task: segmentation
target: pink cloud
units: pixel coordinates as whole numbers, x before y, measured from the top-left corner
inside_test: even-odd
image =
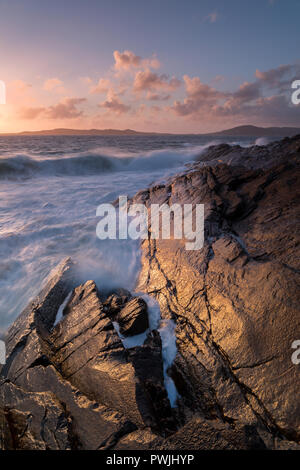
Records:
[[[155,56],[147,59],[143,59],[142,57],[138,56],[131,51],[127,50],[120,52],[116,50],[113,54],[115,61],[114,68],[118,71],[127,71],[131,69],[150,67],[155,69],[160,67],[160,63]]]
[[[18,79],[19,80],[15,80],[10,83],[11,90],[14,92],[22,92],[27,90],[32,87],[32,85],[23,81]]]
[[[121,102],[117,96],[112,94],[111,96],[108,96],[107,100],[100,104],[99,103],[99,107],[104,108],[115,113],[119,115],[125,113],[127,113],[131,108],[132,107]]]
[[[50,78],[45,81],[43,85],[43,89],[47,91],[57,90],[59,88],[61,89],[63,85],[63,83],[60,79],[56,78]]]
[[[47,117],[51,119],[72,119],[77,118],[83,115],[83,111],[77,109],[77,106],[85,102],[87,98],[70,98],[66,97],[57,104],[49,107],[46,111]]]
[[[173,76],[170,80],[167,74],[158,75],[148,69],[146,70],[137,72],[134,81],[133,87],[136,92],[142,91],[163,90],[169,91],[173,91],[180,86],[181,82]]]
[[[31,120],[35,119],[45,112],[45,108],[43,107],[30,107],[28,108],[22,108],[19,113],[20,118],[23,119],[27,120]]]
[[[228,120],[242,122],[255,122],[262,125],[266,123],[281,125],[299,125],[299,111],[296,107],[291,105],[290,92],[291,81],[289,77],[296,75],[300,70],[298,65],[292,65],[283,66],[263,72],[256,70],[256,80],[252,82],[245,82],[239,86],[238,90],[231,92],[221,92],[201,82],[199,77],[191,78],[185,74],[184,78],[186,91],[186,97],[182,100],[177,100],[170,109],[178,116],[184,117],[196,121],[215,122],[218,120],[224,121],[224,116]]]
[[[58,103],[54,105],[47,107],[32,107],[22,108],[19,114],[22,119],[34,119],[38,117],[42,117],[52,119],[72,119],[77,118],[83,115],[82,111],[77,109],[77,106],[81,104],[87,100],[84,98],[64,98]]]
[[[150,101],[166,101],[172,96],[169,94],[163,94],[148,92],[146,98]]]
[[[112,86],[111,81],[108,79],[100,78],[97,84],[97,85],[91,88],[90,91],[91,94],[100,94],[107,93],[108,91]]]
[[[219,100],[225,97],[226,95],[207,85],[202,82],[199,77],[190,78],[188,75],[184,75],[184,79],[187,97],[181,102],[176,100],[172,108],[175,113],[180,116],[185,116],[192,115],[196,113],[203,108],[209,108],[217,104]]]

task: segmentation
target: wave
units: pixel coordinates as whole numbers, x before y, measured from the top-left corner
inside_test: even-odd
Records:
[[[194,160],[210,145],[214,145],[214,142],[200,146],[181,149],[169,149],[150,151],[143,154],[117,154],[113,156],[110,151],[99,153],[99,149],[85,153],[80,153],[69,156],[63,155],[59,158],[39,158],[29,155],[17,155],[6,158],[0,157],[0,179],[26,179],[34,177],[61,176],[83,176],[96,175],[108,172],[133,171],[146,171],[177,167]]]
[[[269,139],[266,137],[260,137],[255,140],[255,144],[253,145],[260,146],[264,146],[268,144],[269,142],[270,144],[270,139]]]

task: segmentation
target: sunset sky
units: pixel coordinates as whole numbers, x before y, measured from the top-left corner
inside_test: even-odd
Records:
[[[300,126],[300,105],[296,106],[291,103],[291,82],[300,78],[300,35],[299,30],[300,0],[150,0],[51,0],[0,0],[0,79],[7,84],[7,105],[0,105],[0,132],[12,132],[58,128],[131,128],[142,131],[179,132],[200,132],[213,131],[243,124],[291,126]]]

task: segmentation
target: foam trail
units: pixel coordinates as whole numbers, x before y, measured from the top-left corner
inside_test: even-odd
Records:
[[[159,331],[162,343],[162,353],[164,380],[165,386],[171,406],[175,408],[177,399],[179,395],[174,382],[168,374],[168,369],[172,364],[177,354],[176,337],[175,330],[176,326],[174,321],[169,319],[163,320],[161,318],[160,308],[158,302],[147,294],[138,294],[146,301],[148,308],[148,312],[149,328],[144,333],[130,337],[124,337],[120,332],[120,328],[118,322],[113,322],[114,327],[118,334],[123,344],[126,349],[143,345],[149,332],[155,329]]]
[[[141,346],[143,345],[148,333],[149,333],[149,329],[148,328],[145,332],[138,335],[133,336],[129,337],[124,337],[120,332],[120,328],[118,322],[112,322],[123,344],[126,349],[132,348],[137,346]]]
[[[176,326],[174,320],[163,320],[159,329],[160,334],[162,342],[162,352],[164,371],[165,385],[168,395],[171,407],[175,407],[178,396],[178,393],[174,382],[172,378],[168,375],[168,369],[172,364],[175,359],[177,353],[176,338],[175,330]]]
[[[165,387],[170,401],[171,407],[175,407],[178,396],[179,396],[174,382],[168,374],[168,370],[175,359],[177,352],[175,328],[177,326],[173,320],[167,319],[162,320],[159,304],[154,298],[146,294],[140,296],[148,303],[149,323],[150,330],[157,329],[160,334],[162,343],[162,351],[163,367]]]
[[[73,291],[70,291],[68,295],[66,297],[63,302],[60,306],[58,310],[55,322],[53,326],[55,326],[62,320],[63,316],[63,314],[64,310],[68,303],[72,295]]]

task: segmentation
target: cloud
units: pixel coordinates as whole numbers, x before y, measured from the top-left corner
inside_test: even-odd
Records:
[[[107,100],[100,104],[99,103],[99,107],[104,108],[115,113],[119,115],[125,113],[127,113],[131,108],[131,106],[127,105],[126,105],[120,101],[118,97],[111,92],[110,92],[107,98]]]
[[[61,100],[58,104],[48,107],[46,111],[47,117],[51,119],[72,119],[77,118],[83,115],[83,111],[77,109],[77,106],[81,104],[86,101],[86,98],[68,98],[68,97]]]
[[[211,23],[215,23],[216,22],[219,15],[218,15],[217,11],[214,11],[210,13],[204,18],[204,21],[207,21]]]
[[[63,82],[60,79],[56,78],[50,78],[45,81],[43,85],[43,89],[46,91],[55,91],[61,93],[65,91],[63,86]]]
[[[102,78],[98,81],[97,85],[91,88],[90,91],[91,94],[100,94],[107,93],[110,88],[112,88],[111,80]]]
[[[147,100],[152,101],[166,101],[172,96],[169,94],[161,94],[148,92],[146,96]]]
[[[20,118],[26,120],[31,120],[35,119],[45,112],[45,108],[43,107],[31,107],[27,108],[22,108],[19,113]]]
[[[156,69],[160,67],[160,63],[157,58],[153,56],[147,59],[142,59],[142,57],[138,56],[131,51],[127,50],[120,52],[116,50],[113,54],[115,61],[114,68],[118,71],[128,71],[131,69],[144,68],[148,67],[151,68]]]
[[[14,80],[8,85],[10,86],[12,91],[15,92],[22,92],[26,91],[30,88],[32,88],[32,85],[27,83],[22,80]]]
[[[55,105],[47,107],[32,107],[22,108],[19,113],[20,117],[27,120],[35,119],[38,117],[53,119],[72,119],[77,118],[83,115],[83,111],[77,109],[77,106],[81,104],[87,100],[84,98],[65,98]]]
[[[171,79],[165,74],[159,75],[147,69],[148,70],[137,72],[134,81],[133,87],[134,91],[138,92],[143,91],[163,90],[168,91],[173,91],[180,86],[181,82],[177,78],[173,77]]]
[[[183,102],[177,101],[176,100],[172,108],[175,113],[179,116],[187,116],[197,114],[198,111],[202,109],[208,109],[213,106],[217,104],[219,100],[226,97],[225,93],[220,92],[206,84],[202,83],[199,77],[190,78],[188,75],[184,75],[184,79],[187,97],[185,98]]]
[[[170,109],[178,116],[186,117],[195,121],[221,119],[235,119],[241,122],[247,121],[248,122],[254,121],[261,124],[267,123],[281,125],[300,125],[299,109],[291,104],[291,78],[295,76],[300,76],[300,69],[298,64],[292,64],[288,65],[284,65],[262,72],[257,70],[255,74],[256,79],[252,82],[245,82],[240,85],[238,89],[232,92],[221,92],[201,82],[199,77],[191,78],[185,74],[184,79],[186,92],[186,96],[182,101],[176,100]]]
[[[299,78],[300,74],[300,64],[289,64],[287,65],[280,65],[279,67],[271,69],[267,71],[263,72],[256,70],[255,76],[259,81],[261,85],[266,86],[270,88],[278,88],[282,90],[287,88],[288,85],[294,80]]]
[[[202,130],[246,123],[261,125],[300,125],[299,107],[291,104],[291,82],[300,78],[300,64],[289,64],[266,70],[256,70],[252,80],[243,82],[233,90],[225,91],[223,82],[221,91],[217,85],[225,80],[223,76],[218,75],[208,84],[203,82],[199,76],[184,75],[182,80],[164,73],[157,72],[148,64],[153,60],[157,60],[154,56],[149,59],[143,58],[127,50],[123,52],[115,51],[115,66],[96,82],[88,77],[80,78],[81,82],[86,84],[89,94],[90,106],[81,107],[86,102],[86,98],[65,98],[49,106],[40,102],[31,85],[21,80],[9,83],[12,114],[17,113],[19,118],[26,120],[65,120],[83,117],[82,126],[88,125],[96,116],[100,123],[110,123],[114,126],[121,122],[124,126],[141,127],[150,119],[154,128],[171,129],[180,132],[183,128],[190,130],[200,124]],[[55,91],[63,85],[59,78],[50,78],[44,82],[44,89]],[[176,91],[176,100],[168,101]],[[93,115],[97,106],[99,112]],[[97,99],[97,93],[102,97]]]

